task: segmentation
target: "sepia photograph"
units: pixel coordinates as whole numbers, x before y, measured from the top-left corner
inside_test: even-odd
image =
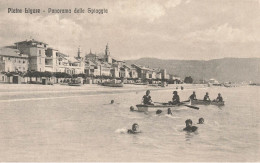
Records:
[[[88,0],[0,0],[0,162],[260,162],[260,0]]]

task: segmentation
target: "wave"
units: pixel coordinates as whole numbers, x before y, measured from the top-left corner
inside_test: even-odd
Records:
[[[116,133],[123,134],[127,133],[128,129],[124,128],[120,128],[122,129],[118,129],[114,132]]]

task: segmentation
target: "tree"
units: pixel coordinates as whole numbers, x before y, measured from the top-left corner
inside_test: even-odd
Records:
[[[185,83],[189,83],[189,84],[193,83],[193,78],[192,80],[191,76],[187,77],[185,77],[184,82]]]

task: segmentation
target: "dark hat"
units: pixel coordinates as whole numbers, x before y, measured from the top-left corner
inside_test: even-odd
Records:
[[[173,91],[173,94],[177,94],[177,91]]]

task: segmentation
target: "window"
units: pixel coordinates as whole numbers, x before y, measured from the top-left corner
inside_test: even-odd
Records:
[[[26,63],[24,59],[23,62],[24,63]]]
[[[41,50],[39,50],[39,54],[41,54]]]

